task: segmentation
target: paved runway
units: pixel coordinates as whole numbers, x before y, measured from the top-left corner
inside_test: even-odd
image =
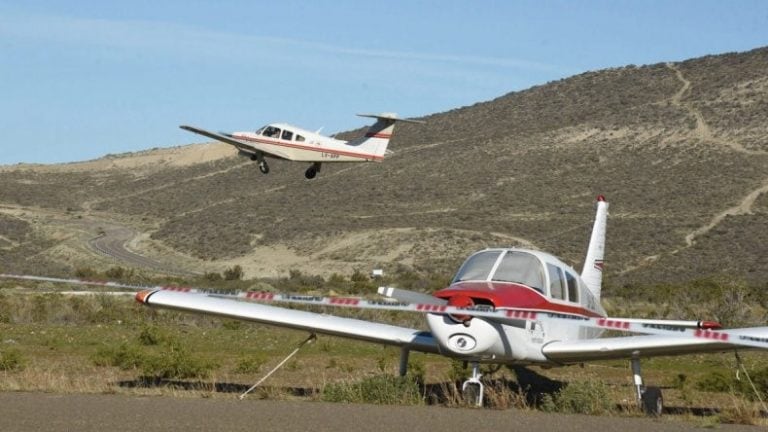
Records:
[[[460,430],[464,431],[513,430],[530,432],[567,430],[569,432],[684,431],[702,430],[694,424],[644,418],[608,417],[551,414],[513,410],[502,410],[432,407],[391,406],[282,401],[221,399],[190,399],[163,397],[136,397],[117,395],[60,395],[37,393],[9,393],[0,393],[0,431],[9,432],[54,431],[140,431],[144,432],[165,431],[311,431],[360,430],[378,432],[417,430]],[[718,431],[758,431],[756,427],[720,425]]]

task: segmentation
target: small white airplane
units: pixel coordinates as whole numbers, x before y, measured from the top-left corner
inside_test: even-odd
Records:
[[[640,360],[648,357],[731,351],[742,349],[768,349],[768,327],[739,328],[724,330],[717,322],[626,318],[609,318],[600,303],[608,203],[600,195],[597,202],[597,212],[583,269],[581,274],[554,256],[540,251],[515,248],[490,248],[472,254],[459,269],[449,286],[430,295],[412,291],[383,287],[378,290],[386,299],[372,301],[358,298],[322,297],[251,291],[225,294],[185,287],[141,287],[111,282],[89,281],[0,274],[0,277],[50,281],[137,289],[136,300],[146,306],[214,315],[306,331],[311,335],[323,334],[401,347],[400,374],[405,376],[410,351],[432,353],[463,360],[472,365],[472,376],[463,385],[464,392],[473,396],[476,403],[482,406],[483,388],[479,364],[561,366],[599,360],[628,359],[631,363],[638,405],[651,415],[661,415],[663,401],[660,388],[645,386],[641,377]],[[418,329],[260,304],[258,302],[280,302],[342,307],[407,311],[426,315],[426,329]],[[623,337],[600,337],[605,330],[643,334]]]
[[[269,124],[255,131],[249,131],[229,133],[222,132],[216,133],[184,124],[180,128],[232,145],[245,155],[258,162],[259,169],[264,174],[269,173],[269,166],[265,158],[269,157],[302,162],[311,162],[310,166],[305,172],[305,178],[314,179],[324,163],[382,161],[387,153],[387,147],[394,131],[395,122],[424,124],[420,121],[399,118],[393,113],[375,114],[358,114],[358,116],[378,119],[362,137],[351,141],[340,140],[286,124],[280,123]]]

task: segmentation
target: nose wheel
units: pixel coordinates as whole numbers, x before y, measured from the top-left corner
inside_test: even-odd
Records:
[[[471,362],[472,370],[472,376],[463,383],[462,388],[462,392],[464,399],[467,403],[474,404],[481,408],[483,404],[484,386],[480,380],[482,376],[479,371],[479,362]]]

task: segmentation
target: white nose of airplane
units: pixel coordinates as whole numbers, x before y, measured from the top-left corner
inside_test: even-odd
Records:
[[[442,349],[454,354],[464,356],[474,356],[486,358],[511,354],[511,352],[505,353],[505,347],[501,344],[503,331],[500,325],[476,318],[468,321],[466,325],[459,323],[445,315],[429,314],[427,320],[431,332],[440,345]],[[506,351],[511,351],[511,347],[506,347]]]

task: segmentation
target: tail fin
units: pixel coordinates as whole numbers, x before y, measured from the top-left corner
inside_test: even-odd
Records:
[[[387,147],[394,131],[394,126],[396,122],[404,122],[422,124],[425,122],[398,118],[396,114],[392,113],[377,114],[379,115],[369,114],[358,114],[358,116],[365,117],[369,117],[377,119],[376,123],[369,127],[364,137],[350,141],[346,145],[354,146],[361,150],[374,155],[379,159],[383,158],[386,152]]]
[[[597,299],[600,299],[601,292],[603,265],[605,246],[608,204],[603,195],[597,196],[597,209],[588,249],[581,276],[588,288]]]

